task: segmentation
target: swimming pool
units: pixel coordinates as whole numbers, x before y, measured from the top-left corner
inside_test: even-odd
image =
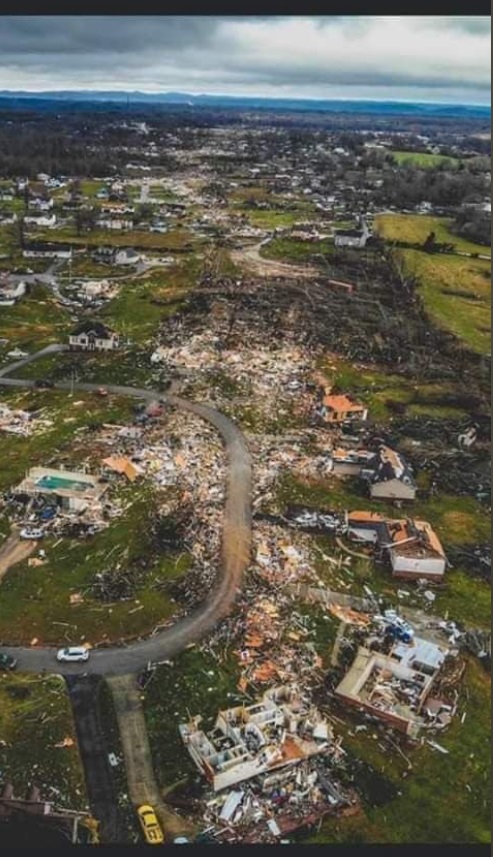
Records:
[[[77,491],[84,491],[92,488],[92,484],[88,482],[83,482],[64,477],[58,476],[45,475],[36,482],[36,487],[54,490],[59,489]]]

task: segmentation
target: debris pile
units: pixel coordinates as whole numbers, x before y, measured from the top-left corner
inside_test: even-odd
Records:
[[[457,688],[466,666],[455,648],[441,646],[428,639],[415,636],[413,628],[392,610],[388,610],[382,615],[375,614],[371,625],[364,633],[359,629],[356,637],[358,644],[356,655],[350,667],[334,690],[335,697],[346,704],[371,715],[412,739],[416,739],[422,729],[443,729],[450,723],[457,709],[458,692]]]
[[[55,424],[53,420],[41,417],[42,411],[39,410],[34,412],[17,409],[13,409],[6,405],[0,403],[0,431],[21,436],[26,437],[41,433]]]
[[[335,740],[332,727],[296,684],[272,686],[260,699],[250,706],[240,706],[219,712],[213,729],[207,733],[200,729],[201,716],[192,717],[188,723],[179,725],[181,737],[198,769],[209,782],[212,790],[205,796],[203,818],[216,837],[228,842],[273,842],[303,824],[311,823],[327,814],[358,803],[355,794],[344,791],[335,778],[338,762],[344,754],[340,739]]]

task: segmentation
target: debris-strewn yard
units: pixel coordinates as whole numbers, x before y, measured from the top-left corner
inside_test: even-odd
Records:
[[[137,636],[150,631],[161,622],[169,619],[176,611],[176,606],[161,587],[163,581],[176,581],[186,570],[189,564],[186,552],[161,556],[159,540],[154,531],[156,527],[155,510],[156,499],[149,488],[131,486],[120,490],[119,502],[123,513],[106,530],[86,539],[52,538],[43,540],[43,549],[47,556],[33,568],[28,560],[13,567],[3,579],[0,612],[0,637],[7,643],[29,643],[34,637],[42,644],[76,644],[84,642],[93,645]],[[115,588],[113,597],[100,597],[97,574],[117,575],[119,570],[128,583]]]

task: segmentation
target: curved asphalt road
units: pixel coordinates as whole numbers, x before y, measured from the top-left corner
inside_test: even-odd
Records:
[[[67,664],[56,662],[56,648],[40,647],[1,647],[0,652],[9,654],[17,658],[19,671],[43,671],[68,675],[86,674],[117,675],[140,671],[150,663],[158,663],[173,658],[191,643],[198,641],[228,614],[240,589],[244,570],[249,562],[251,539],[251,460],[242,434],[232,421],[211,407],[190,402],[170,394],[166,395],[150,389],[104,384],[105,388],[114,394],[127,395],[149,401],[163,398],[170,404],[196,414],[213,425],[222,436],[228,456],[227,490],[224,517],[221,565],[214,585],[201,605],[171,627],[141,642],[133,642],[127,646],[93,649],[88,661],[83,664]],[[30,388],[35,384],[32,380],[4,377],[28,363],[48,355],[69,350],[66,345],[51,345],[0,370],[0,385]],[[96,391],[102,384],[77,382],[72,385],[74,390]],[[68,381],[55,383],[55,388],[71,390],[72,384]]]

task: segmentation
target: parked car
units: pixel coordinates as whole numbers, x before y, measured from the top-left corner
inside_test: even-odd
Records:
[[[57,651],[57,660],[63,662],[86,662],[89,658],[89,650],[83,647],[68,647]]]
[[[11,656],[7,654],[0,654],[0,670],[12,670],[16,668],[17,660]]]
[[[150,844],[162,844],[164,841],[164,835],[156,816],[154,809],[148,805],[142,805],[136,810],[141,824],[146,841]]]
[[[48,388],[53,388],[54,386],[54,382],[48,379],[38,379],[34,381],[34,386],[37,388],[43,389]]]
[[[20,537],[24,539],[31,539],[36,540],[40,539],[44,537],[44,533],[43,529],[39,528],[23,528],[20,533]]]

